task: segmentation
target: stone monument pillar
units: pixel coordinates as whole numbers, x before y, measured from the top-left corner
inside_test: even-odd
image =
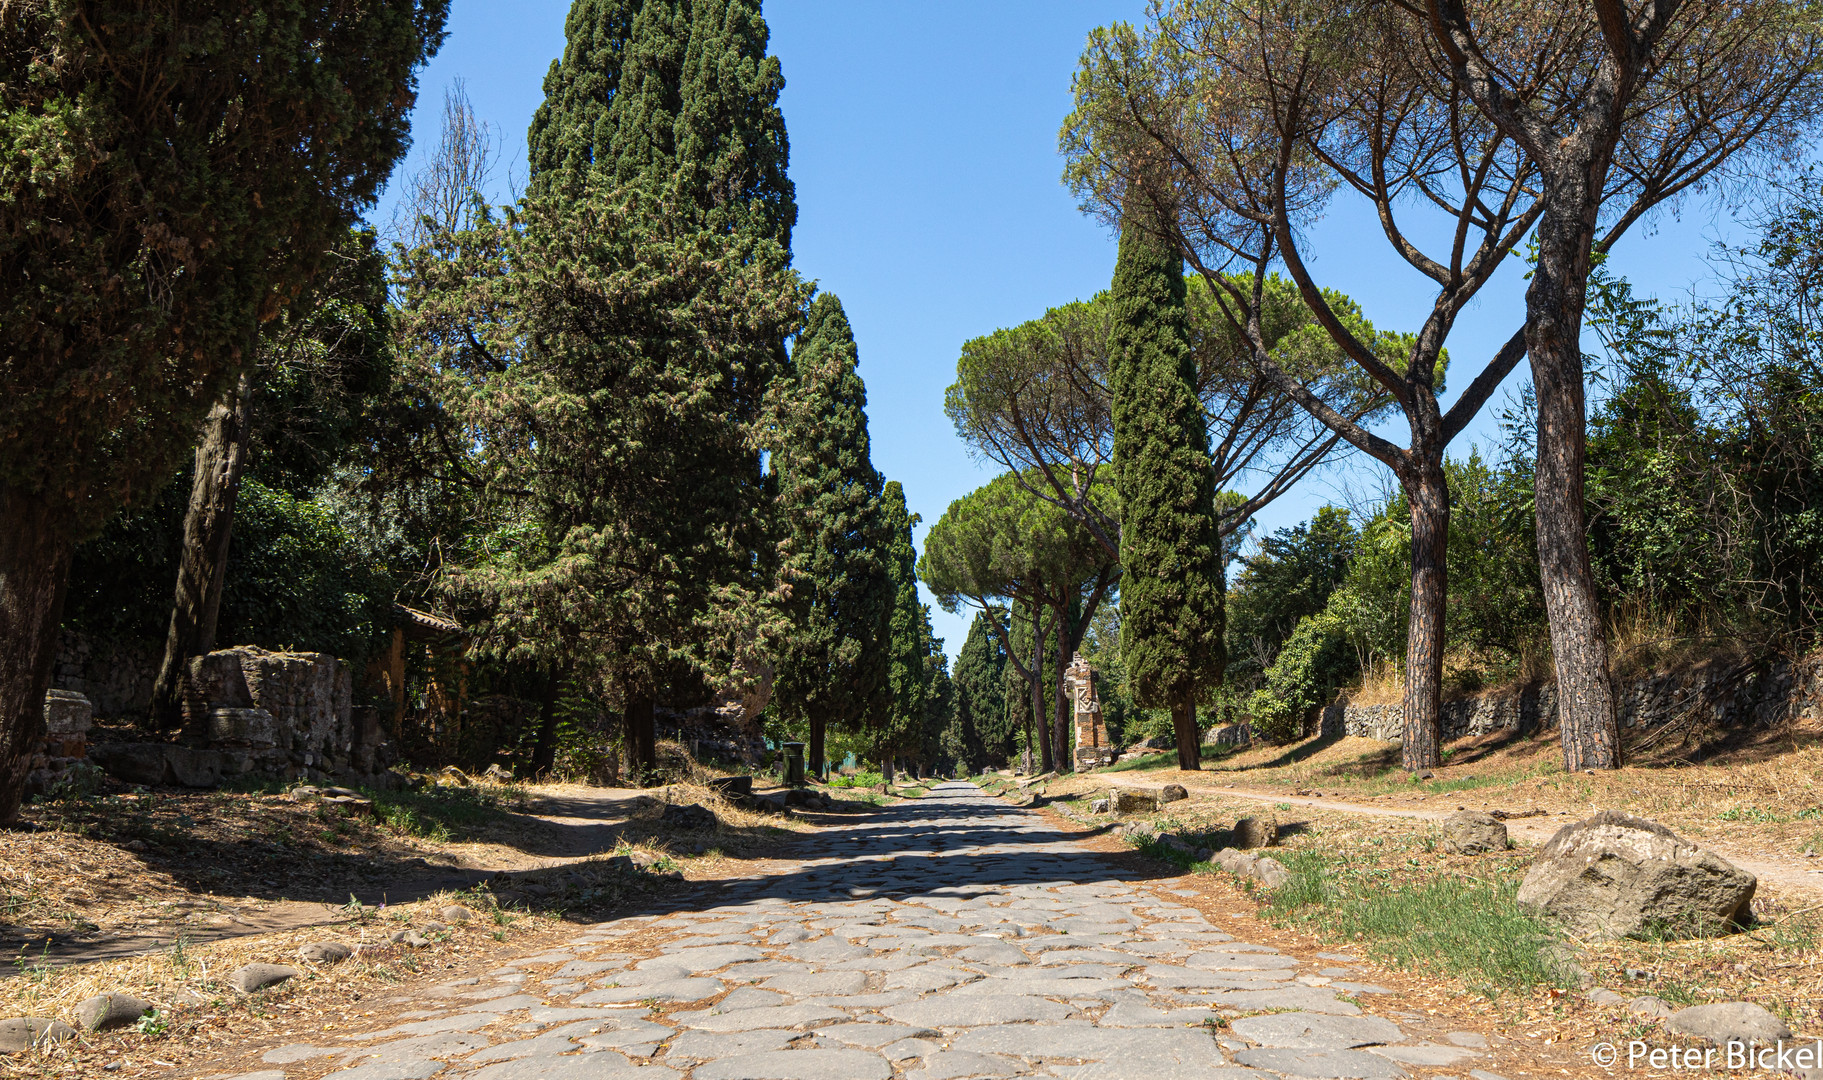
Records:
[[[1074,702],[1074,755],[1076,770],[1083,771],[1111,764],[1115,757],[1103,720],[1094,682],[1094,674],[1088,662],[1078,653],[1065,672],[1065,685]]]

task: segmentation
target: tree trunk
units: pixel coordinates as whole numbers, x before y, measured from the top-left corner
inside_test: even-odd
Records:
[[[629,749],[634,773],[638,783],[643,786],[652,772],[656,769],[655,736],[655,700],[648,692],[629,696],[626,706],[626,721]]]
[[[809,719],[809,737],[806,749],[806,771],[812,775],[826,779],[826,721],[822,716],[813,714]]]
[[[153,722],[156,727],[169,730],[182,722],[182,681],[189,658],[213,651],[224,583],[236,500],[247,453],[250,430],[252,375],[243,373],[233,394],[213,407],[205,423],[202,441],[196,449],[193,484],[185,518],[182,552],[164,654],[153,692]]]
[[[893,762],[892,755],[888,754],[883,756],[881,763],[881,769],[883,780],[883,784],[888,785],[892,783],[894,775]]]
[[[1033,650],[1031,692],[1032,703],[1031,712],[1033,727],[1037,736],[1041,756],[1039,773],[1050,773],[1054,768],[1049,725],[1045,719],[1043,705],[1043,679],[1044,631],[1038,605],[1033,603]]]
[[[557,740],[557,704],[562,678],[554,671],[549,678],[541,703],[537,736],[532,756],[532,773],[535,778],[543,779],[554,769]]]
[[[1412,595],[1408,626],[1407,672],[1403,703],[1402,766],[1410,771],[1436,768],[1440,763],[1441,684],[1447,593],[1447,548],[1450,508],[1447,479],[1439,460],[1419,464],[1406,486],[1412,517]]]
[[[1597,602],[1587,543],[1584,498],[1586,407],[1580,334],[1595,219],[1594,200],[1580,197],[1600,188],[1574,174],[1546,181],[1556,205],[1584,212],[1548,211],[1538,225],[1539,257],[1527,295],[1527,344],[1537,401],[1537,442],[1535,480],[1536,528],[1542,589],[1548,618],[1557,684],[1557,704],[1565,769],[1570,772],[1618,768],[1622,760],[1618,724],[1609,677],[1608,645]]]
[[[1189,687],[1172,694],[1170,708],[1179,769],[1187,771],[1200,771],[1200,734],[1196,720],[1194,699]]]
[[[44,703],[51,676],[72,547],[69,525],[48,501],[7,485],[0,490],[0,595],[0,823],[11,823],[17,816],[31,759],[45,736]]]
[[[1065,691],[1065,671],[1067,659],[1073,654],[1071,624],[1065,610],[1059,608],[1056,612],[1058,649],[1053,680],[1054,710],[1053,735],[1057,772],[1074,772],[1074,753],[1070,736],[1071,720],[1070,700]]]

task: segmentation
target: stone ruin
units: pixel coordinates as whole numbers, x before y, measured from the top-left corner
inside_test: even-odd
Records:
[[[44,707],[46,733],[44,741],[33,754],[24,782],[25,799],[49,793],[71,768],[88,756],[87,738],[92,722],[92,706],[83,694],[68,690],[52,689],[47,692]]]
[[[97,744],[88,755],[107,773],[129,783],[212,787],[227,779],[245,776],[375,784],[394,759],[374,709],[353,707],[353,675],[348,665],[325,653],[271,652],[251,645],[191,658],[183,687],[184,728],[178,742],[125,742]]]
[[[1082,654],[1077,654],[1064,673],[1064,683],[1074,705],[1074,760],[1077,771],[1084,771],[1112,764],[1116,755],[1107,733],[1096,690],[1093,670]]]

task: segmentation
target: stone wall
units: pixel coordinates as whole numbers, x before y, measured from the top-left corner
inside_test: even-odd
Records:
[[[162,654],[162,646],[93,639],[88,635],[66,627],[60,633],[51,684],[53,688],[78,692],[88,699],[96,716],[111,718],[146,715],[150,709],[153,688]]]
[[[1797,661],[1716,661],[1623,681],[1618,688],[1617,710],[1622,728],[1652,730],[1680,722],[1711,722],[1725,726],[1768,727],[1793,719],[1816,717],[1823,709],[1823,654],[1814,654]],[[1555,688],[1547,683],[1505,689],[1442,703],[1441,739],[1450,740],[1502,731],[1533,732],[1556,724]],[[1404,713],[1400,704],[1353,705],[1339,702],[1322,709],[1319,721],[1323,734],[1356,736],[1388,741],[1400,737]]]
[[[180,742],[116,742],[93,746],[89,756],[108,773],[130,783],[211,787],[225,779],[246,775],[325,781],[375,782],[394,758],[384,740],[376,710],[352,705],[352,672],[347,664],[323,653],[279,653],[247,645],[191,659],[183,694],[185,725]]]

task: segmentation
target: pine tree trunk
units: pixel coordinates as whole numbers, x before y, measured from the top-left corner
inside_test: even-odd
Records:
[[[1608,645],[1597,602],[1587,543],[1584,497],[1586,406],[1580,333],[1587,280],[1589,238],[1593,236],[1595,209],[1589,192],[1599,189],[1578,175],[1547,180],[1556,206],[1574,208],[1581,213],[1547,212],[1538,225],[1539,257],[1527,295],[1527,345],[1537,399],[1536,524],[1541,582],[1549,623],[1557,686],[1557,703],[1564,763],[1567,771],[1619,768],[1623,756],[1609,675]]]
[[[892,756],[889,754],[882,757],[881,768],[884,785],[890,786],[893,780],[894,775],[893,762]]]
[[[651,773],[656,770],[655,733],[655,700],[650,694],[642,693],[629,696],[626,706],[626,722],[629,752],[632,759],[633,771],[639,784],[643,785]]]
[[[182,552],[164,654],[153,692],[153,723],[160,729],[172,729],[182,722],[182,685],[188,659],[214,650],[238,489],[246,460],[251,417],[252,374],[242,374],[234,392],[211,409],[195,457],[195,472],[185,519]]]
[[[1186,688],[1172,695],[1170,708],[1179,769],[1187,771],[1200,771],[1200,734],[1196,720],[1194,701],[1190,689]]]
[[[1070,733],[1071,721],[1070,702],[1065,690],[1066,657],[1071,655],[1070,626],[1064,610],[1056,610],[1058,650],[1053,681],[1054,709],[1053,733],[1057,771],[1061,773],[1074,772],[1074,756]]]
[[[48,501],[13,487],[0,486],[0,579],[0,823],[11,823],[17,816],[31,759],[44,737],[44,703],[51,676],[72,547],[70,528]]]
[[[1043,680],[1044,634],[1038,606],[1033,603],[1033,649],[1031,691],[1031,710],[1032,724],[1038,739],[1040,754],[1040,774],[1052,772],[1054,768],[1049,726],[1045,719],[1043,705]]]
[[[809,719],[809,735],[807,747],[806,770],[809,774],[826,779],[826,720],[819,714],[812,714]]]
[[[1441,685],[1447,594],[1447,547],[1450,510],[1447,480],[1439,462],[1422,463],[1406,485],[1412,516],[1412,598],[1409,612],[1407,670],[1403,704],[1402,766],[1409,771],[1432,769],[1440,764]]]

